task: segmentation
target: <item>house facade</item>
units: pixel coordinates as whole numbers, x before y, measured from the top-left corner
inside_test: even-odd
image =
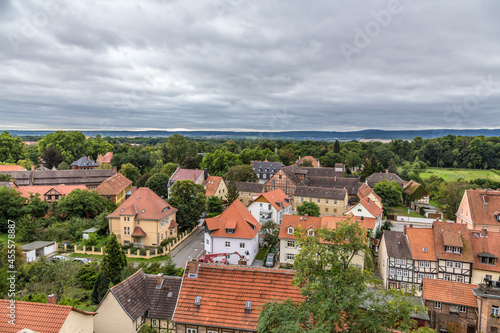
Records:
[[[413,261],[414,272],[413,275],[413,284],[417,294],[421,294],[421,287],[423,279],[438,279],[438,262],[436,254],[434,239],[434,230],[431,228],[404,228],[404,232],[408,241]]]
[[[208,176],[206,180],[202,183],[205,188],[206,192],[206,196],[214,196],[218,197],[221,201],[225,202],[226,201],[227,191],[227,187],[222,177],[214,176]]]
[[[177,209],[171,206],[150,189],[142,187],[138,189],[112,213],[108,215],[110,231],[116,234],[121,245],[148,246],[159,246],[164,239],[177,237],[177,230],[176,215]]]
[[[132,181],[128,179],[120,173],[118,173],[113,175],[101,183],[96,189],[99,195],[108,200],[120,206],[126,199],[127,192],[131,191],[132,185]]]
[[[384,287],[387,289],[391,288],[402,289],[409,289],[413,288],[414,274],[414,269],[413,260],[407,238],[403,232],[397,231],[392,231],[384,230],[379,247],[378,266],[383,279]]]
[[[352,214],[356,217],[363,218],[372,218],[376,220],[375,229],[374,227],[374,232],[381,229],[382,225],[383,215],[383,209],[375,202],[370,199],[370,197],[366,197],[358,203],[347,210],[343,213],[346,215]]]
[[[235,182],[237,188],[239,200],[243,203],[244,206],[247,206],[254,200],[262,193],[264,192],[264,184],[260,183],[244,182]],[[225,181],[227,187],[230,182]]]
[[[455,222],[466,225],[468,229],[477,230],[481,230],[486,227],[489,231],[500,232],[500,191],[487,189],[488,190],[477,189],[475,190],[466,190],[464,194],[460,205],[456,214],[457,218]]]
[[[477,288],[477,285],[464,284],[455,282],[441,280],[423,279],[423,297],[424,303],[429,312],[431,321],[431,327],[435,329],[439,332],[443,330],[454,333],[474,333],[477,329],[477,303],[473,292],[473,288]],[[491,331],[481,331],[485,333]]]
[[[250,165],[251,165],[254,170],[254,171],[257,176],[259,183],[264,183],[268,180],[272,178],[272,176],[284,166],[282,163],[278,162],[270,162],[266,160],[264,161],[251,161]]]
[[[69,167],[73,170],[88,170],[95,169],[100,166],[99,165],[89,157],[81,157],[81,158],[73,162]]]
[[[208,218],[202,223],[205,229],[204,240],[204,248],[207,254],[222,253],[231,253],[234,255],[228,255],[228,262],[231,264],[237,264],[240,258],[245,258],[250,266],[259,250],[259,233],[261,225],[240,201],[235,200],[224,212],[219,215],[212,218]],[[240,255],[233,254],[236,252]]]
[[[95,333],[105,333],[112,332],[137,333],[144,324],[163,330],[173,330],[172,317],[177,301],[182,280],[182,277],[166,276],[162,274],[155,275],[145,274],[140,268],[137,272],[125,280],[109,289],[105,296],[101,301],[96,310],[97,314],[94,319]]]
[[[288,298],[294,301],[299,301],[303,300],[300,290],[292,284],[294,272],[290,270],[249,267],[241,267],[193,262],[188,262],[184,275],[176,309],[173,318],[177,333],[239,333],[256,332],[258,319],[261,308],[267,302],[273,300],[281,301]]]
[[[296,188],[293,202],[295,206],[294,210],[304,202],[313,202],[319,206],[320,212],[321,215],[342,216],[344,211],[348,208],[348,193],[346,189],[327,188],[304,186],[300,186]]]
[[[253,202],[249,204],[247,208],[256,220],[262,225],[268,221],[273,221],[275,224],[280,225],[284,215],[291,214],[292,207],[291,200],[282,190],[278,189],[276,190],[260,194]]]
[[[478,326],[480,332],[489,332],[496,333],[500,331],[500,282],[495,282],[493,283],[489,282],[480,284],[472,290],[477,300]]]
[[[500,264],[499,260],[500,256],[500,232],[491,232],[486,229],[480,231],[474,230],[469,230],[469,234],[472,246],[473,258],[473,267],[471,283],[478,284],[485,283],[485,281],[500,281]]]

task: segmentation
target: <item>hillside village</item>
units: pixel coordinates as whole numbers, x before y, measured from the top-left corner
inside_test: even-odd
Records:
[[[345,246],[349,255],[343,264],[346,270],[375,276],[379,289],[408,297],[414,310],[409,312],[406,319],[411,320],[415,328],[432,328],[439,332],[498,332],[500,322],[500,190],[481,188],[465,190],[453,220],[433,204],[429,191],[415,179],[404,180],[397,174],[387,169],[367,175],[364,180],[341,162],[325,167],[313,156],[302,157],[289,165],[277,162],[251,160],[249,164],[239,165],[235,172],[246,175],[237,179],[210,174],[208,168],[188,168],[170,163],[168,172],[160,172],[141,182],[125,163],[119,168],[112,165],[113,152],[101,152],[94,161],[91,156],[80,157],[61,170],[42,162],[27,169],[20,165],[0,164],[2,206],[16,199],[21,210],[30,213],[11,223],[17,227],[18,261],[15,266],[26,285],[36,286],[31,289],[16,285],[16,329],[4,322],[0,323],[1,332],[65,332],[77,326],[80,332],[164,332],[197,333],[255,332],[262,328],[261,312],[268,301],[304,302],[304,290],[293,281],[307,261],[302,247],[320,246],[329,249]],[[62,288],[32,284],[41,268],[53,264],[62,270],[69,264],[67,274],[76,274],[81,281],[93,276],[84,294],[93,296],[65,295]],[[108,279],[104,269],[115,250],[121,264]],[[171,261],[187,250],[198,251],[179,265]],[[346,243],[324,235],[334,231],[355,233],[344,235]],[[57,217],[62,221],[43,226],[35,221]],[[9,299],[2,299],[2,316],[8,315]],[[364,312],[376,303],[369,305],[367,297],[359,306]],[[397,331],[403,322],[398,322],[392,329]],[[54,279],[74,279],[70,275]],[[385,303],[389,296],[380,296]]]

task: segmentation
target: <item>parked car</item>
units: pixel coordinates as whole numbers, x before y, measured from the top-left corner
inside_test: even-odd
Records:
[[[276,256],[276,254],[274,253],[268,253],[267,257],[266,258],[265,266],[268,267],[274,267]]]
[[[85,264],[89,264],[91,261],[89,259],[85,258],[74,258],[73,261],[75,262],[79,262]]]
[[[51,258],[52,263],[53,262],[60,261],[67,261],[70,260],[66,257],[61,255],[56,255]]]

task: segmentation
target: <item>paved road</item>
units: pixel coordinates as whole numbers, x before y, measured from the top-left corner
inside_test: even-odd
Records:
[[[190,238],[186,240],[181,244],[179,245],[180,249],[175,248],[172,252],[173,261],[175,262],[177,266],[181,267],[185,267],[187,261],[189,261],[193,258],[197,258],[204,249],[204,237],[203,228],[200,228],[195,235],[190,236]]]

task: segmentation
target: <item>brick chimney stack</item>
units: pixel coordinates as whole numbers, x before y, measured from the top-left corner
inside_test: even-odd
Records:
[[[49,294],[47,297],[47,304],[56,304],[56,298],[54,294]]]
[[[163,273],[159,273],[158,275],[157,273],[156,280],[156,289],[161,289],[163,284]]]

